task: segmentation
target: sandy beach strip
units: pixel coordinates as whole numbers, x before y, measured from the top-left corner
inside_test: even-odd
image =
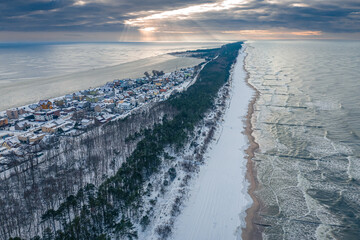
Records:
[[[253,128],[251,120],[254,113],[254,106],[260,94],[260,93],[249,81],[249,73],[246,69],[246,63],[244,60],[244,70],[246,73],[246,84],[255,91],[255,93],[250,103],[249,102],[248,110],[246,118],[246,122],[245,133],[247,135],[249,142],[249,148],[245,151],[247,155],[247,172],[246,176],[250,184],[248,192],[252,199],[253,203],[250,208],[246,209],[246,219],[245,217],[246,226],[242,232],[242,239],[247,240],[257,239],[262,239],[261,231],[260,230],[260,226],[256,224],[259,218],[258,214],[261,206],[259,199],[256,198],[255,192],[258,186],[256,171],[253,161],[254,155],[255,157],[255,152],[259,147],[258,143],[255,141],[255,137],[252,135],[253,131]]]
[[[202,59],[183,57],[178,57],[167,54],[148,58],[135,61],[107,67],[100,68],[59,76],[42,78],[24,79],[12,81],[10,82],[0,83],[0,111],[13,107],[17,107],[37,102],[42,99],[54,98],[78,91],[100,86],[115,79],[133,78],[142,77],[145,71],[151,72],[153,70],[161,70],[165,72],[171,72],[177,69],[194,66],[202,62]]]
[[[254,92],[245,84],[245,72],[243,68],[244,53],[241,52],[234,67],[231,84],[231,99],[227,110],[226,111],[218,133],[218,140],[213,143],[206,154],[205,165],[201,166],[198,177],[194,178],[193,182],[190,187],[189,198],[184,204],[184,208],[175,223],[173,240],[192,239],[216,240],[223,239],[240,239],[242,227],[245,227],[245,211],[252,204],[248,191],[249,184],[246,179],[245,175],[247,170],[246,166],[247,162],[245,150],[248,146],[248,142],[247,138],[243,133],[245,126],[244,120],[247,113],[248,104]]]

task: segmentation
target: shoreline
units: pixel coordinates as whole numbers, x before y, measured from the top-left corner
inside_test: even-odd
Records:
[[[238,56],[237,60],[231,72],[230,91],[230,98],[225,109],[212,144],[209,147],[204,157],[206,160],[200,171],[190,186],[189,197],[184,204],[184,208],[181,213],[177,218],[172,239],[239,239],[241,235],[241,229],[245,224],[245,211],[252,203],[248,193],[249,184],[246,179],[247,169],[247,162],[245,150],[248,146],[247,139],[242,133],[246,123],[243,120],[247,114],[248,104],[253,94],[252,90],[248,88],[245,82],[246,73],[243,69],[243,64],[244,54],[242,49]]]
[[[166,72],[171,72],[177,69],[194,66],[205,61],[201,59],[181,57],[177,57],[166,54],[153,57],[151,57],[124,63],[112,66],[102,67],[85,71],[67,74],[59,76],[29,79],[16,81],[5,84],[0,84],[0,111],[3,111],[12,108],[31,104],[43,99],[52,99],[79,91],[100,86],[115,79],[137,78],[143,76],[144,71],[150,71],[154,69]]]
[[[245,68],[246,62],[247,54],[245,55],[243,67],[246,74],[245,82],[249,87],[255,91],[255,93],[252,98],[250,102],[248,107],[248,111],[246,117],[246,125],[244,133],[248,138],[249,143],[249,147],[245,150],[247,161],[247,170],[246,177],[250,184],[248,189],[248,193],[253,201],[252,205],[246,211],[246,215],[245,219],[246,225],[242,232],[242,239],[246,240],[255,239],[262,239],[262,235],[260,230],[255,221],[258,216],[258,213],[261,207],[260,201],[256,198],[255,192],[258,187],[258,183],[254,164],[252,160],[254,158],[256,150],[260,147],[256,141],[255,142],[255,138],[252,134],[253,132],[253,128],[251,120],[254,113],[254,106],[260,95],[260,92],[249,82],[250,74]]]

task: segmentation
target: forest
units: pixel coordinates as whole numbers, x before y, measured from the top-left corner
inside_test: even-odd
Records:
[[[213,59],[206,64],[199,74],[197,81],[185,91],[173,95],[159,107],[155,115],[151,113],[151,109],[145,113],[152,117],[152,121],[141,123],[140,116],[137,121],[126,123],[129,125],[133,124],[131,133],[123,133],[125,127],[116,122],[101,130],[96,130],[79,141],[62,143],[67,152],[73,152],[74,159],[84,159],[86,167],[93,167],[92,173],[98,173],[97,168],[102,167],[95,163],[103,162],[102,168],[112,168],[115,174],[97,176],[93,174],[90,181],[77,182],[76,178],[66,184],[78,186],[68,191],[73,194],[64,194],[60,201],[46,204],[46,210],[41,213],[41,226],[40,234],[31,237],[25,236],[21,232],[9,234],[9,229],[1,228],[2,236],[8,236],[14,239],[51,239],[135,239],[139,236],[134,226],[134,220],[146,226],[149,220],[147,216],[140,211],[146,192],[145,184],[159,171],[164,159],[173,159],[167,155],[166,149],[172,148],[176,152],[183,148],[197,125],[214,106],[214,100],[220,88],[228,81],[232,66],[243,43],[239,42],[225,45],[216,50],[216,59],[212,50],[208,52]],[[101,158],[115,159],[117,155],[121,155],[121,161],[114,165],[108,159],[105,164]],[[169,169],[170,179],[175,178],[177,171]],[[83,148],[82,154],[80,158],[76,155],[77,148]],[[116,148],[117,144],[124,146],[130,145],[131,150],[126,147]],[[1,221],[10,221],[3,213]],[[52,150],[51,157],[57,156],[56,150]],[[39,202],[44,202],[39,195]],[[196,161],[196,155],[191,161]],[[128,154],[121,154],[124,150]],[[72,165],[77,165],[76,160]],[[67,191],[66,186],[62,191]]]

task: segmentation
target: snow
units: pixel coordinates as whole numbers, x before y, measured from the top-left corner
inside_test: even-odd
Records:
[[[219,138],[213,144],[206,154],[205,164],[201,167],[197,180],[195,179],[191,188],[189,197],[182,212],[178,217],[175,223],[175,227],[173,237],[174,240],[194,239],[198,240],[241,239],[241,228],[245,226],[245,212],[252,202],[250,197],[247,192],[249,184],[246,178],[246,164],[247,162],[244,150],[248,147],[248,141],[246,135],[243,133],[245,125],[244,120],[246,116],[249,102],[254,92],[245,83],[246,73],[243,67],[245,55],[241,50],[233,70],[233,74],[231,99],[229,107],[226,111],[220,131],[218,134]]]

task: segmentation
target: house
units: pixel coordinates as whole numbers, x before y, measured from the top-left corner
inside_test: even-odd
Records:
[[[28,143],[28,140],[31,135],[33,135],[33,133],[31,132],[27,132],[27,133],[19,135],[18,136],[18,140],[22,143]]]
[[[95,103],[99,101],[99,98],[95,96],[86,96],[86,101],[90,102],[91,103]]]
[[[116,87],[120,86],[121,82],[121,80],[117,79],[116,78],[113,82],[114,86]]]
[[[14,135],[8,132],[0,132],[0,139],[5,139],[11,136],[12,136]]]
[[[10,119],[18,119],[19,116],[18,111],[17,109],[10,109],[6,110],[7,117]]]
[[[62,110],[67,113],[73,112],[77,109],[74,107],[69,107]]]
[[[40,107],[40,108],[45,110],[46,109],[51,109],[53,108],[52,103],[51,101],[47,100],[40,100],[38,104]]]
[[[56,109],[49,111],[48,113],[54,117],[52,118],[56,118],[60,117],[61,113],[60,115],[60,110]]]
[[[8,125],[8,118],[0,118],[0,127],[2,127]]]
[[[56,100],[55,99],[54,104],[59,107],[64,107],[65,105],[65,101],[62,99],[58,99],[60,100]]]
[[[65,99],[68,103],[69,102],[73,100],[73,95],[69,94],[65,95]]]
[[[78,103],[78,108],[85,109],[90,107],[90,103],[85,101],[82,101]]]
[[[29,107],[29,108],[33,110],[34,110],[39,106],[36,104],[31,104],[27,106]]]
[[[18,146],[18,142],[12,137],[13,138],[9,138],[4,141],[1,146],[4,147],[5,147],[10,150],[11,149],[16,148]]]
[[[145,97],[142,95],[140,95],[137,100],[138,103],[140,104],[145,102]]]
[[[56,128],[57,126],[56,124],[51,122],[52,123],[48,123],[44,125],[41,127],[42,131],[43,132],[47,133],[51,133],[51,134],[56,132]]]
[[[85,95],[84,95],[79,92],[77,92],[73,94],[73,98],[74,100],[83,101],[85,99]]]
[[[26,120],[34,119],[34,114],[29,112],[30,113],[26,113],[22,115],[22,119],[23,118]]]
[[[131,110],[133,108],[131,104],[127,102],[123,102],[123,103],[118,104],[118,108],[122,110]]]
[[[105,93],[113,91],[113,87],[111,85],[107,84],[107,85],[100,87],[101,88],[99,89]]]
[[[46,124],[41,127],[42,132],[46,133],[50,133],[51,134],[55,133],[60,130],[60,131],[64,129],[62,128],[65,128],[66,122],[62,119],[59,119],[55,120]]]
[[[44,138],[45,134],[33,134],[29,139],[29,143],[35,143],[39,142]]]
[[[26,133],[22,135],[20,135],[18,136],[18,140],[22,143],[28,143],[26,144],[32,143],[36,143],[40,141],[44,138],[45,134],[36,134],[32,132],[28,132],[30,133]]]
[[[49,121],[53,119],[53,115],[49,112],[36,112],[34,113],[35,121],[43,122],[48,121]]]
[[[93,124],[93,121],[88,119],[82,119],[81,121],[81,125],[85,127],[87,127]]]
[[[85,111],[83,110],[79,110],[74,112],[73,113],[71,117],[72,120],[77,121],[78,121],[84,118],[85,116]]]
[[[22,131],[28,129],[30,126],[27,121],[19,121],[21,122],[17,122],[15,125],[15,130]]]
[[[128,96],[132,96],[136,94],[132,91],[127,91]]]
[[[86,91],[86,94],[95,96],[98,95],[98,90],[94,89],[90,89]]]
[[[111,114],[107,114],[105,115],[99,116],[94,119],[95,120],[95,124],[98,125],[100,125],[108,122],[112,120],[112,119],[116,116]]]
[[[9,142],[5,141],[2,145],[2,147],[4,147],[9,150],[13,147],[12,146]]]

